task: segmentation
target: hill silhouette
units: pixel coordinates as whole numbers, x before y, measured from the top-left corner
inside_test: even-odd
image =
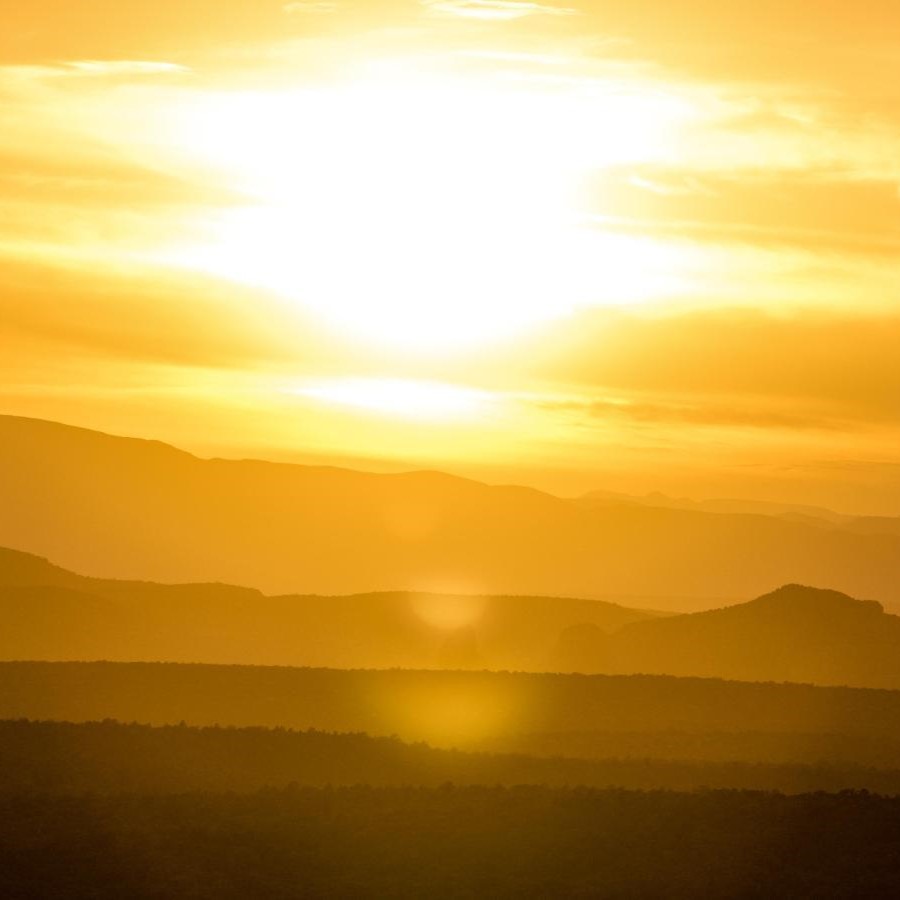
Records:
[[[900,688],[900,617],[888,615],[877,601],[859,601],[840,592],[790,584],[751,601],[721,609],[664,618],[654,622],[634,623],[609,636],[588,625],[572,626],[562,634],[553,659],[561,670],[588,672],[639,672],[763,681],[788,681],[889,688]]]
[[[887,614],[876,601],[859,601],[839,592],[789,584],[747,603],[681,616],[661,616],[600,601],[550,597],[486,597],[393,592],[344,596],[267,596],[256,590],[219,584],[168,585],[91,578],[77,575],[31,555],[0,548],[0,659],[157,661],[375,668],[499,669],[621,674],[641,673],[889,688],[900,688],[900,617]]]
[[[649,617],[651,613],[600,601],[555,597],[480,597],[396,592],[342,596],[266,596],[257,590],[220,584],[168,585],[89,578],[74,574],[32,555],[0,548],[0,659],[161,661],[323,666],[354,668],[501,668],[546,671],[557,633],[574,623],[586,621],[607,631]]]
[[[588,508],[601,508],[622,505],[626,505],[731,514],[758,514],[837,525],[853,521],[854,517],[821,507],[797,504],[722,498],[697,501],[686,498],[675,498],[656,491],[641,496],[601,490],[595,490],[576,498],[576,502]]]
[[[435,472],[378,475],[342,469],[249,461],[203,460],[158,442],[115,437],[45,421],[6,416],[0,418],[0,543],[54,559],[66,567],[109,577],[144,580],[246,584],[270,593],[350,593],[387,590],[623,598],[641,596],[649,608],[709,605],[758,595],[775,584],[798,582],[827,584],[848,593],[900,605],[900,534],[864,531],[778,516],[711,512],[620,504],[596,509],[519,486],[494,486]]]
[[[615,787],[630,789],[696,790],[700,787],[763,790],[801,793],[816,790],[872,790],[885,795],[900,795],[900,770],[831,763],[769,763],[680,759],[597,759],[557,758],[440,749],[362,734],[279,729],[170,726],[155,727],[111,721],[82,723],[14,721],[0,721],[0,792],[39,790],[61,793],[114,792],[252,791],[295,784],[316,787],[365,784],[373,786],[524,785]]]
[[[627,676],[448,671],[360,670],[141,663],[93,663],[1,662],[0,667],[0,717],[81,721],[113,719],[153,724],[248,725],[365,733],[464,748],[502,748],[505,752],[532,751],[542,743],[561,755],[573,755],[568,746],[584,748],[591,733],[595,736],[593,750],[578,755],[609,757],[640,735],[654,735],[653,745],[661,746],[661,735],[688,748],[691,736],[710,735],[723,747],[730,741],[731,751],[719,753],[690,751],[687,756],[711,759],[748,758],[731,754],[742,735],[779,736],[781,749],[765,750],[758,758],[815,761],[836,734],[851,741],[820,758],[874,760],[871,746],[896,747],[900,741],[900,692],[894,691],[635,675]],[[626,755],[674,756],[671,751],[649,754],[638,746]],[[620,736],[604,749],[603,734]],[[785,756],[782,749],[793,742],[796,756]],[[861,757],[852,753],[853,741],[864,751]]]

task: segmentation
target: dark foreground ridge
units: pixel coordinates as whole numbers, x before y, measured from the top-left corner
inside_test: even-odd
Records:
[[[900,801],[863,793],[788,796],[750,792],[650,793],[580,789],[449,787],[431,789],[401,788],[288,789],[245,795],[213,794],[92,796],[0,794],[0,895],[21,900],[50,897],[147,900],[172,897],[211,898],[437,898],[665,897],[670,898],[892,897],[900,894]]]
[[[661,676],[595,676],[490,672],[380,671],[138,663],[12,663],[0,663],[0,718],[79,721],[111,719],[157,724],[257,726],[367,733],[460,748],[599,758],[612,757],[800,762],[856,762],[891,769],[900,757],[900,692],[787,684],[766,684]]]
[[[226,791],[245,792],[294,784],[313,787],[367,785],[375,786],[506,785],[684,790],[711,788],[778,790],[785,793],[866,789],[885,795],[900,795],[900,770],[875,768],[847,763],[779,764],[757,762],[631,758],[581,759],[448,750],[365,735],[279,729],[170,726],[158,727],[113,722],[79,723],[0,721],[0,791],[42,790],[65,793]]]
[[[445,730],[464,742],[467,730],[488,732],[583,731],[589,724],[620,732],[644,728],[794,731],[821,733],[836,731],[882,737],[900,737],[900,692],[896,691],[645,675],[597,675],[468,671],[365,670],[158,663],[0,662],[0,718],[58,719],[76,721],[114,719],[161,724],[171,723],[278,726],[397,735],[404,739],[431,739]]]

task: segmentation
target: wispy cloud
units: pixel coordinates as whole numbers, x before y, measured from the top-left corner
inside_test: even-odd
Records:
[[[63,61],[56,63],[0,66],[0,83],[20,84],[47,79],[88,78],[122,78],[168,76],[185,74],[192,71],[189,67],[172,62],[151,60],[111,60],[77,60]]]
[[[271,327],[279,305],[263,296],[211,278],[183,273],[161,274],[155,267],[120,258],[116,272],[104,270],[89,258],[60,260],[57,253],[48,259],[36,257],[24,262],[20,253],[8,255],[0,239],[0,346],[18,351],[19,359],[32,358],[37,369],[59,355],[93,360],[96,365],[106,362],[166,362],[187,365],[233,368],[250,366],[275,358],[295,360],[318,350],[305,333],[311,333],[311,326],[298,327],[289,344],[278,335],[292,330],[282,317],[278,328]],[[9,359],[0,360],[0,382],[10,382]],[[269,310],[264,316],[249,316],[249,310]]]
[[[663,400],[629,400],[604,398],[584,400],[541,401],[536,404],[539,408],[554,412],[569,413],[603,422],[617,421],[652,427],[663,425],[709,428],[798,429],[832,430],[848,428],[847,423],[829,415],[819,415],[787,410],[776,406],[759,404],[749,405],[742,398],[733,403],[667,401]]]
[[[900,224],[897,179],[855,168],[849,163],[843,166],[792,168],[770,166],[766,168],[735,167],[730,170],[644,166],[627,167],[606,171],[598,203],[606,207],[596,220],[601,227],[619,231],[731,243],[737,242],[760,247],[798,247],[818,254],[833,263],[836,254],[896,255],[900,241]]]
[[[147,60],[78,60],[65,63],[64,66],[68,69],[84,75],[105,76],[140,75],[163,75],[184,73],[190,71],[186,66],[170,62]]]
[[[509,20],[541,15],[554,16],[567,16],[577,14],[577,10],[570,7],[563,7],[524,0],[421,0],[430,11],[437,14],[491,20]]]
[[[566,412],[581,419],[690,426],[715,425],[742,427],[846,429],[852,426],[862,431],[900,425],[900,369],[896,362],[900,333],[900,317],[895,312],[882,315],[804,313],[771,315],[743,309],[720,309],[714,312],[661,316],[585,312],[570,324],[571,338],[554,337],[538,370],[550,383],[573,385],[571,393],[543,398],[560,413]]]

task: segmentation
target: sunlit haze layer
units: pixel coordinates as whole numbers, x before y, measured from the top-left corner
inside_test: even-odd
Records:
[[[649,0],[561,3],[502,0],[391,0],[281,3],[256,0],[68,3],[4,2],[0,46],[0,400],[1,411],[168,441],[203,455],[252,456],[383,470],[433,468],[570,495],[594,489],[821,504],[850,513],[900,513],[900,52],[900,8],[894,0],[821,4],[821,15],[799,0],[746,4]]]

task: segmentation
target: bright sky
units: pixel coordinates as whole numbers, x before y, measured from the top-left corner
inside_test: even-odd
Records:
[[[0,410],[161,439],[198,452],[331,462],[375,469],[425,466],[571,493],[597,488],[816,502],[843,509],[900,514],[900,6],[893,0],[835,0],[528,2],[521,0],[409,0],[309,2],[178,0],[0,0]]]

